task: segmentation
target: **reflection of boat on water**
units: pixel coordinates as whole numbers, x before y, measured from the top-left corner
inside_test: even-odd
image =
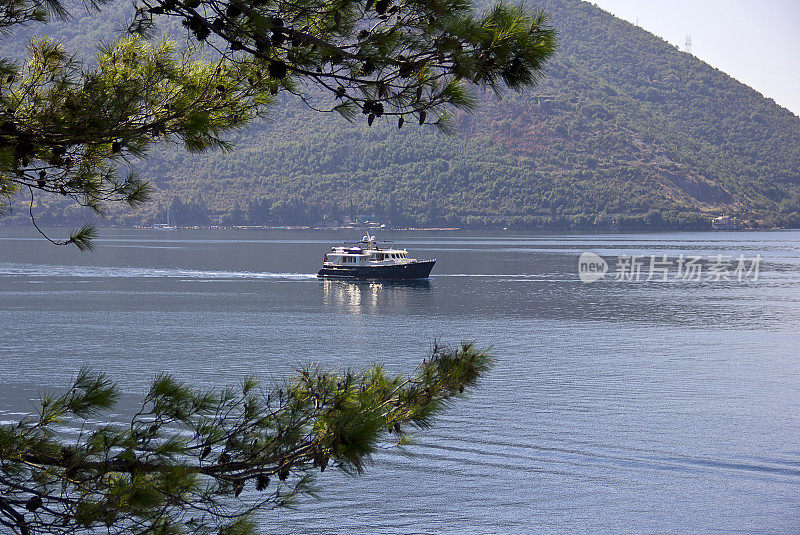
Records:
[[[335,246],[325,255],[322,268],[317,275],[322,278],[399,280],[423,279],[428,278],[436,260],[419,260],[409,257],[407,250],[379,246],[374,236],[367,234],[355,246]]]
[[[374,313],[384,307],[394,310],[413,310],[416,306],[417,300],[431,293],[432,285],[430,279],[394,280],[355,280],[322,278],[324,302],[329,305],[354,313]]]

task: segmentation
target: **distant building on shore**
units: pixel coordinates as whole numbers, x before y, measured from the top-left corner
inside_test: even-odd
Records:
[[[717,217],[712,220],[712,228],[715,230],[738,230],[740,226],[739,220],[735,216],[725,215],[723,216]]]

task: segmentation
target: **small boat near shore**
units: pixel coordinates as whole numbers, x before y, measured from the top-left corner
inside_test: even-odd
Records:
[[[380,246],[375,237],[368,234],[353,246],[334,246],[324,257],[322,269],[316,275],[321,278],[366,279],[392,279],[396,280],[417,279],[423,279],[429,276],[436,260],[419,260],[410,257],[407,250]]]

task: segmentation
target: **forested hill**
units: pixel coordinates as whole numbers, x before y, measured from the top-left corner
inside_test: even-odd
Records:
[[[157,202],[135,213],[112,213],[112,221],[130,224],[164,220],[168,204],[178,224],[313,224],[344,219],[351,215],[369,215],[394,225],[539,228],[705,228],[713,215],[736,214],[758,226],[799,226],[800,218],[800,119],[750,88],[657,37],[580,0],[538,0],[559,32],[559,49],[538,89],[521,94],[506,93],[501,100],[484,94],[478,113],[457,117],[458,134],[449,138],[431,128],[409,127],[399,130],[387,122],[349,124],[335,115],[319,114],[286,96],[269,119],[236,137],[234,152],[197,155],[166,146],[138,167],[157,188]],[[40,205],[43,217],[80,219],[84,215]],[[73,32],[64,43],[70,46],[82,38]]]

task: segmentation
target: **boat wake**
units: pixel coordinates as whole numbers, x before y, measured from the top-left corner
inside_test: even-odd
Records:
[[[505,281],[538,282],[571,282],[578,278],[572,279],[564,278],[564,273],[546,274],[498,274],[476,273],[440,273],[432,276],[433,279],[444,278],[484,278]]]
[[[83,266],[0,263],[0,276],[55,277],[84,278],[168,278],[200,280],[284,279],[293,280],[305,280],[316,279],[316,274],[312,273],[227,271],[221,270],[200,270],[176,268],[147,268],[104,266]]]

